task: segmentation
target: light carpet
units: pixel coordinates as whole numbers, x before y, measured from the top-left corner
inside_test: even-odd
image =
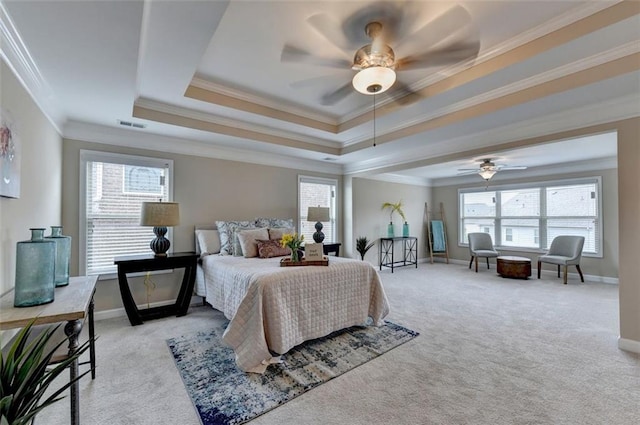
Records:
[[[467,268],[467,264],[419,263],[418,268],[406,267],[381,271],[381,278],[390,303],[389,320],[419,332],[420,336],[250,421],[249,425],[369,425],[373,424],[426,425],[628,425],[640,423],[640,356],[618,349],[618,285],[586,282],[570,277],[567,286],[553,274],[543,274],[543,279],[516,280],[497,277],[494,263],[476,272]],[[85,377],[80,383],[81,424],[89,425],[199,425],[200,421],[166,345],[166,339],[222,326],[225,319],[221,313],[206,307],[192,307],[186,316],[151,320],[140,326],[131,327],[126,317],[96,321],[97,375],[95,382]],[[45,410],[37,423],[41,425],[69,425],[69,403],[66,399]]]
[[[221,340],[222,330],[205,331],[167,340],[182,379],[204,425],[238,425],[254,418],[386,352],[416,337],[417,333],[389,321],[382,326],[354,327],[333,333],[325,337],[306,342],[294,348],[282,356],[282,363],[270,365],[264,375],[242,372],[236,365],[234,352]]]

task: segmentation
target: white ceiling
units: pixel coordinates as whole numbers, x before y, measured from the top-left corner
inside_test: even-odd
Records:
[[[468,179],[456,176],[457,169],[475,167],[482,158],[495,158],[499,163],[529,166],[527,173],[551,172],[554,165],[572,163],[581,169],[600,166],[616,156],[615,135],[601,135],[530,146],[507,146],[510,142],[640,115],[640,3],[611,1],[429,1],[403,2],[317,1],[0,1],[0,38],[3,57],[21,78],[38,103],[65,137],[153,149],[358,175],[376,175],[390,179],[429,183]],[[355,51],[368,42],[361,24],[381,14],[384,24],[395,18],[397,24],[389,42],[398,57],[433,51],[463,42],[480,41],[479,56],[457,63],[418,70],[398,70],[399,84],[376,98],[375,134],[372,117],[373,97],[354,92],[333,105],[322,105],[322,96],[350,82],[356,71],[280,61],[285,44],[309,52],[314,57],[351,62]],[[401,82],[420,94],[420,100],[402,106],[398,90]],[[310,23],[319,16],[334,26],[327,39]],[[142,124],[144,129],[124,129],[118,120]]]

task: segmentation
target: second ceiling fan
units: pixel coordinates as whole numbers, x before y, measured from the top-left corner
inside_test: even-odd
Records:
[[[458,175],[462,175],[477,174],[481,176],[484,180],[489,181],[496,173],[500,171],[515,170],[522,170],[527,169],[527,166],[509,166],[505,164],[495,164],[491,158],[487,158],[482,160],[482,161],[478,168],[468,169],[458,169]]]
[[[451,29],[455,28],[457,32],[467,32],[473,23],[467,10],[460,6],[455,6],[431,21],[407,37],[426,45],[435,45],[446,39],[454,39],[443,43],[444,46],[427,50],[416,54],[398,58],[389,43],[393,43],[397,35],[402,33],[401,27],[414,17],[415,12],[393,3],[381,2],[366,7],[352,15],[341,25],[325,14],[315,14],[308,19],[309,24],[333,44],[348,54],[348,49],[359,44],[361,47],[356,51],[352,63],[345,59],[320,57],[299,47],[288,44],[284,46],[281,56],[281,61],[309,64],[345,70],[357,71],[354,77],[342,85],[325,93],[319,101],[324,105],[332,105],[345,98],[356,90],[360,93],[370,95],[382,93],[393,87],[393,97],[402,103],[414,101],[417,95],[404,83],[397,78],[398,71],[426,68],[453,64],[475,58],[479,52],[480,44],[476,37],[460,40],[450,34]],[[362,29],[365,35],[370,39],[370,43],[362,46]],[[406,40],[399,40],[399,45]]]

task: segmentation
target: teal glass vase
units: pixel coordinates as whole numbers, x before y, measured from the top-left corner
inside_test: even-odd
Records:
[[[404,222],[403,227],[403,237],[408,237],[409,235],[409,226],[407,222]]]
[[[387,235],[389,238],[393,238],[394,236],[394,227],[392,222],[390,222],[388,226]]]
[[[55,281],[55,287],[61,287],[69,284],[69,272],[71,248],[71,237],[69,236],[62,235],[62,226],[51,226],[51,235],[44,238],[52,240],[56,243]]]
[[[44,304],[54,301],[55,287],[56,242],[44,238],[44,228],[31,228],[31,240],[17,242],[16,261],[16,274],[14,300],[14,307],[26,307]]]

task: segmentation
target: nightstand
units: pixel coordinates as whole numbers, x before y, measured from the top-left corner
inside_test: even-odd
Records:
[[[139,325],[145,320],[153,319],[172,315],[185,316],[189,307],[194,287],[198,255],[194,252],[181,252],[179,253],[170,253],[165,256],[157,256],[150,254],[115,257],[114,262],[118,268],[118,280],[123,303],[127,315],[132,326]],[[132,296],[130,287],[127,278],[127,273],[132,273],[172,269],[185,268],[184,273],[178,296],[174,304],[142,309],[138,309]]]
[[[339,254],[341,243],[324,243],[323,246],[323,251],[324,255],[329,255],[329,254],[334,252],[335,256],[339,256]],[[304,251],[304,246],[303,245],[300,249]]]

